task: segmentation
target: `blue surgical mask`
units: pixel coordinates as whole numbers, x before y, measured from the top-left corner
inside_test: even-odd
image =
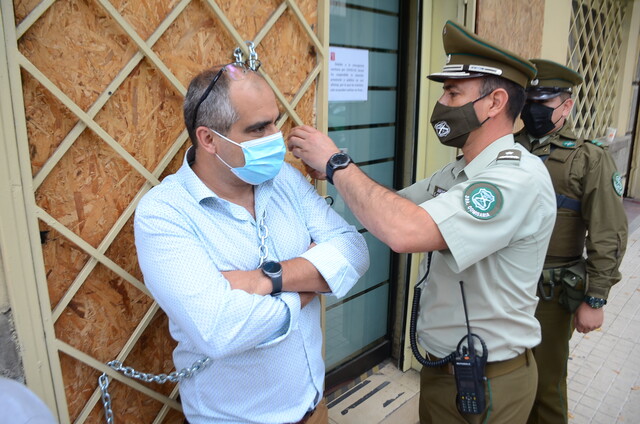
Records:
[[[217,158],[223,163],[241,180],[252,185],[258,185],[275,177],[279,172],[284,161],[286,149],[282,133],[280,132],[264,137],[240,143],[235,142],[212,129],[213,132],[226,141],[242,148],[245,161],[245,166],[233,168],[224,161],[220,156],[216,154]]]

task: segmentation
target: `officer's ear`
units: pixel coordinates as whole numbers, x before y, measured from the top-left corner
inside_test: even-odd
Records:
[[[493,118],[499,115],[503,111],[507,110],[507,105],[509,98],[507,91],[503,88],[496,88],[487,96],[490,101],[490,107],[487,116]]]
[[[572,109],[574,104],[574,100],[570,97],[565,100],[562,105],[562,116],[566,119],[569,115]]]

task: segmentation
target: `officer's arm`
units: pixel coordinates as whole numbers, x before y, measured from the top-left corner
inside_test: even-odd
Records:
[[[447,249],[447,245],[435,222],[425,210],[412,202],[396,194],[373,181],[354,164],[336,172],[333,177],[334,184],[349,208],[368,231],[378,238],[396,252],[400,253],[421,252]]]
[[[586,146],[590,152],[583,178],[583,185],[582,214],[588,230],[586,242],[587,256],[587,272],[589,276],[589,290],[587,294],[596,297],[606,299],[611,286],[620,280],[621,276],[618,269],[626,249],[628,225],[621,197],[621,185],[617,185],[615,163],[608,152],[600,147]]]

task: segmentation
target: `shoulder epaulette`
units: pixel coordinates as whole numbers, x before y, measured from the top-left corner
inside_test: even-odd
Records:
[[[507,149],[509,150],[504,150],[499,153],[496,159],[496,163],[505,163],[515,165],[519,165],[521,158],[522,152],[516,149]]]

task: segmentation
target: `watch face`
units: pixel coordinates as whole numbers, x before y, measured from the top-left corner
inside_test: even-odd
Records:
[[[589,296],[586,296],[585,301],[593,308],[597,309],[601,308],[606,304],[606,300]]]
[[[281,269],[281,265],[279,262],[271,261],[266,261],[262,266],[262,268],[266,273],[273,274],[280,272],[282,268]]]
[[[349,156],[344,153],[334,154],[331,158],[330,157],[332,165],[337,166],[343,165],[349,162]]]

